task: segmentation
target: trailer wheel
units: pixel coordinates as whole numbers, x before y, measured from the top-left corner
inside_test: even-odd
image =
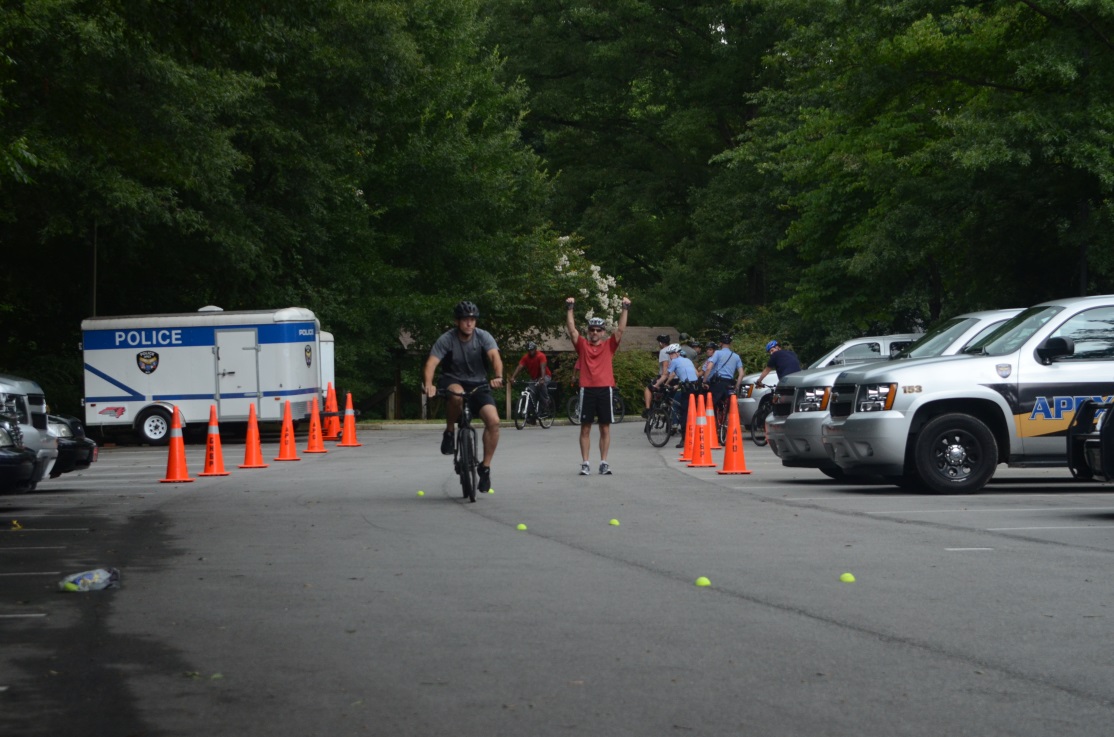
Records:
[[[141,441],[150,445],[166,445],[169,441],[171,422],[171,417],[169,412],[163,408],[155,407],[144,411],[137,420],[136,428]]]

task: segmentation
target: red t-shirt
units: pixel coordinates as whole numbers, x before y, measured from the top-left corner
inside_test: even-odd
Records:
[[[619,342],[613,333],[607,340],[594,345],[581,334],[575,345],[579,358],[581,387],[610,387],[615,386],[612,357],[619,347]]]
[[[525,368],[533,380],[537,380],[541,377],[543,368],[546,376],[552,376],[552,373],[548,366],[546,355],[538,350],[532,358],[528,353],[523,355],[522,359],[519,361],[519,365]]]

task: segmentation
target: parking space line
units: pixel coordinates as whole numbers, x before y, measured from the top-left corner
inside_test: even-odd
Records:
[[[42,618],[47,616],[46,613],[25,613],[23,614],[0,614],[0,619],[30,618]]]
[[[0,573],[0,577],[34,576],[49,575],[60,575],[62,571],[44,571],[40,572],[22,572]]]
[[[1051,506],[1039,508],[1021,508],[1015,509],[1007,507],[1001,507],[970,509],[909,510],[891,510],[872,512],[870,514],[899,514],[903,515],[922,514],[951,513],[999,513],[1022,512],[1038,512],[1085,511],[1092,512],[1097,511],[1114,512],[1114,507],[1085,507],[1063,506]]]
[[[20,533],[43,532],[91,532],[93,528],[23,528],[21,529],[0,529],[0,533]]]
[[[62,550],[66,549],[66,546],[19,546],[17,547],[8,547],[0,548],[0,553],[16,551],[39,550]]]
[[[964,552],[987,551],[993,551],[995,548],[983,547],[970,547],[968,548],[945,548],[945,551],[952,552]]]
[[[1051,530],[1072,530],[1109,529],[1114,528],[1114,525],[1081,525],[1079,526],[1043,526],[1021,527],[986,528],[987,531],[1028,531]]]

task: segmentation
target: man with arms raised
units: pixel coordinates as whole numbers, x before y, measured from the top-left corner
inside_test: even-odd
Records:
[[[580,475],[589,475],[591,471],[589,460],[591,424],[595,422],[599,424],[600,474],[608,476],[612,473],[607,459],[610,441],[610,426],[613,420],[613,395],[615,383],[613,367],[613,358],[626,328],[630,304],[629,298],[622,298],[620,318],[613,334],[605,337],[605,327],[603,318],[595,317],[588,319],[588,337],[581,336],[576,328],[574,315],[575,299],[570,296],[567,301],[567,331],[577,353],[580,366],[581,418],[579,443],[582,456]]]

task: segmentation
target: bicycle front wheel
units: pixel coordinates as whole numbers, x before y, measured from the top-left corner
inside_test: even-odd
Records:
[[[669,410],[664,407],[658,407],[652,411],[651,415],[647,420],[647,427],[646,432],[649,442],[655,447],[664,447],[673,433],[673,426],[669,416]]]
[[[548,429],[553,425],[555,417],[555,410],[554,403],[551,397],[545,396],[541,402],[537,412],[538,424],[544,429]]]
[[[751,434],[753,442],[759,446],[764,446],[767,444],[766,429],[766,419],[771,410],[769,405],[763,404],[758,409],[752,419],[751,428]]]
[[[519,398],[514,407],[514,422],[516,429],[521,430],[525,427],[530,403],[530,398],[528,393],[524,392]]]
[[[621,395],[616,392],[613,395],[613,423],[622,423],[625,416],[625,406]]]
[[[573,425],[580,425],[580,397],[579,392],[568,399],[566,410],[568,418]]]
[[[726,402],[735,401],[735,394],[730,394],[724,401],[717,405],[715,413],[718,437],[720,445],[726,446],[727,441],[729,414],[729,406]]]
[[[460,431],[458,441],[458,471],[462,488],[463,497],[474,503],[476,499],[476,488],[478,483],[475,452],[475,432],[469,428]]]

